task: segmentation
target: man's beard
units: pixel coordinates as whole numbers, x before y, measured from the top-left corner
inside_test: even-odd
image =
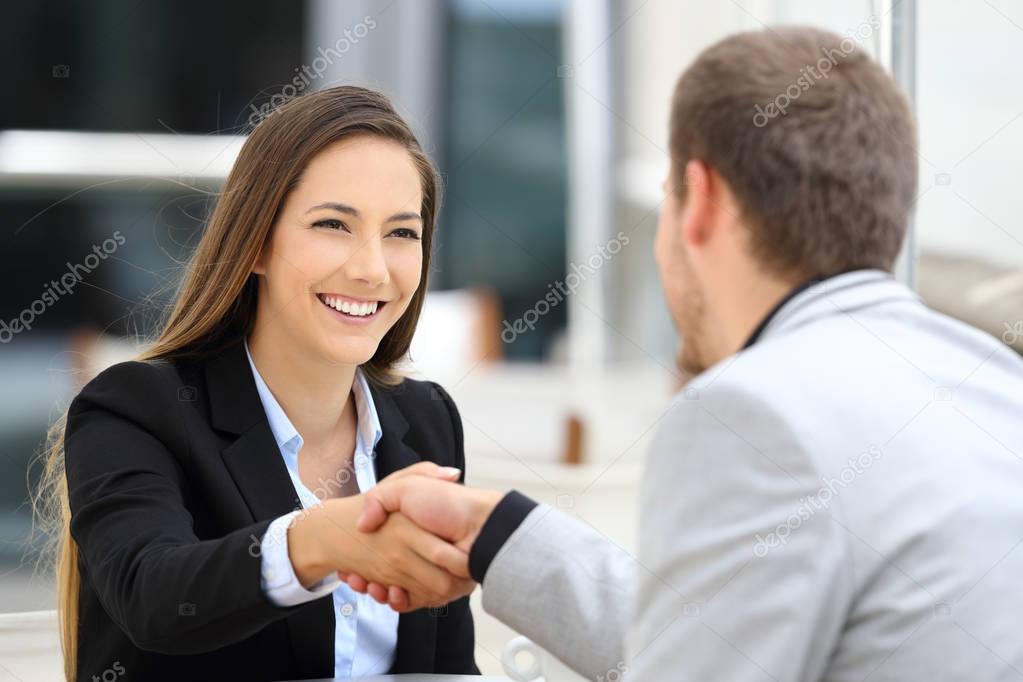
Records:
[[[693,276],[687,264],[683,269],[683,275],[685,290],[678,322],[679,333],[682,337],[681,346],[676,359],[679,369],[687,375],[694,376],[701,373],[710,366],[703,345],[701,332],[705,331],[706,319],[706,301],[699,284]],[[683,379],[688,380],[689,376]]]

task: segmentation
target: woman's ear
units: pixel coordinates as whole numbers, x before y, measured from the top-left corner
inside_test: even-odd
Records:
[[[258,275],[265,275],[265,258],[267,247],[264,247],[258,255],[251,272]]]

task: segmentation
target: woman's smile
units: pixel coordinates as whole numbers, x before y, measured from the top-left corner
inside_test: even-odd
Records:
[[[332,317],[346,324],[363,325],[369,324],[376,318],[388,302],[384,300],[362,299],[334,294],[317,293],[317,297]]]

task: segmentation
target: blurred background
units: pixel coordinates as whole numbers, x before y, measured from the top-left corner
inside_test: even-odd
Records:
[[[890,69],[914,101],[919,120],[920,184],[916,215],[897,275],[917,288],[931,305],[1023,349],[1023,230],[1018,165],[1023,149],[1023,4],[1009,0],[848,1],[830,0],[315,0],[287,3],[264,0],[160,3],[134,0],[69,3],[18,0],[0,7],[0,92],[0,231],[0,612],[55,608],[55,596],[46,574],[33,575],[40,537],[33,535],[28,493],[39,471],[32,463],[49,423],[97,370],[131,355],[135,339],[153,333],[247,130],[273,107],[305,91],[350,82],[383,90],[412,125],[445,177],[446,191],[426,312],[413,347],[409,370],[445,384],[463,411],[470,484],[519,489],[576,515],[627,549],[633,546],[634,491],[647,439],[681,378],[673,365],[677,338],[665,311],[650,250],[668,161],[666,129],[670,93],[681,70],[706,46],[732,32],[781,23],[815,24],[852,38]],[[500,648],[512,633],[482,612],[476,603],[480,667],[498,673]],[[544,296],[563,284],[570,293],[554,304]],[[31,327],[14,333],[8,324],[20,316]],[[74,283],[54,296],[51,281]]]

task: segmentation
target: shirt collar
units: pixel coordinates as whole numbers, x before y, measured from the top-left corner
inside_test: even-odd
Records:
[[[267,416],[270,427],[279,448],[297,452],[302,446],[304,441],[265,382],[255,365],[245,337],[244,345],[259,397]],[[368,382],[361,369],[357,368],[354,376],[353,389],[357,414],[357,433],[359,440],[357,451],[372,452],[382,436],[382,430],[379,418]]]
[[[741,350],[745,350],[757,342],[773,318],[776,317],[783,307],[799,294],[812,286],[832,278],[850,271],[842,271],[826,277],[815,277],[804,282],[794,288],[785,295],[769,312],[758,325],[742,347]]]

